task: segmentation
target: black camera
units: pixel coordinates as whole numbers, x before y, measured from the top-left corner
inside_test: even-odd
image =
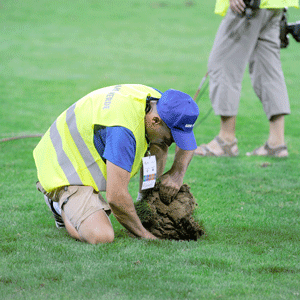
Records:
[[[299,42],[300,42],[300,21],[298,21],[294,23],[288,23],[287,20],[287,8],[284,8],[283,14],[282,17],[280,24],[280,39],[281,43],[280,47],[283,48],[287,48],[287,47],[289,44],[289,38],[288,34],[291,34],[296,41]]]
[[[253,16],[253,12],[259,9],[260,4],[261,0],[244,0],[245,6],[246,6],[245,11],[245,15],[248,20]]]

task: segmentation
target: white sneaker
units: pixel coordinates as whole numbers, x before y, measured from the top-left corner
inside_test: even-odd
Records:
[[[44,198],[47,205],[52,212],[55,220],[56,227],[59,228],[64,228],[65,226],[64,222],[60,214],[59,215],[53,206],[53,201],[45,195],[44,194]]]

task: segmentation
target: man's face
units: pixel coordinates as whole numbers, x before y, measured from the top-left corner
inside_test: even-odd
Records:
[[[163,127],[162,132],[163,130],[162,136],[163,134],[163,140],[165,144],[169,147],[174,141],[171,131],[169,128],[165,123],[163,123]]]
[[[157,112],[156,107],[156,103],[155,101],[151,102],[152,108],[149,113],[146,114],[145,119],[145,125],[147,136],[151,144],[157,144],[163,147],[169,147],[174,141],[173,137],[169,128],[166,124],[160,117]]]
[[[150,122],[146,122],[146,128],[148,136],[148,138],[150,141],[150,143],[157,144],[169,147],[174,141],[170,130],[167,126],[161,119],[157,117],[150,118]]]

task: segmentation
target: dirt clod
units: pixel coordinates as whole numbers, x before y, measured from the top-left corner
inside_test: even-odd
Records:
[[[196,240],[205,233],[203,226],[198,223],[193,217],[193,213],[197,205],[188,185],[184,184],[173,201],[167,205],[160,200],[159,191],[159,183],[157,183],[153,189],[140,201],[138,201],[135,205],[137,213],[144,227],[157,237],[164,239],[185,240]]]

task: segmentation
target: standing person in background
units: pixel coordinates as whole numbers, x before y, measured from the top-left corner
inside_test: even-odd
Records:
[[[269,121],[269,137],[265,144],[246,155],[288,157],[288,151],[284,139],[284,116],[290,113],[290,109],[287,90],[281,66],[279,28],[284,7],[299,7],[299,0],[263,0],[259,1],[227,0],[217,0],[215,9],[215,13],[225,16],[218,30],[208,62],[208,72],[210,79],[210,98],[216,115],[220,115],[221,123],[219,134],[210,142],[197,147],[194,155],[205,156],[235,156],[239,154],[235,133],[236,119],[240,97],[241,85],[245,69],[248,63],[252,85],[256,94],[262,103],[266,115]],[[250,1],[254,6],[249,6]]]

